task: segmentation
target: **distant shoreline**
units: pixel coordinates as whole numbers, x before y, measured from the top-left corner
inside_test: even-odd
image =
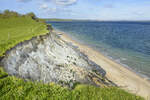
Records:
[[[117,23],[121,23],[119,22],[123,23],[121,22],[128,23],[150,23],[150,20],[97,20],[83,19],[59,19],[55,18],[57,19],[53,18],[51,19],[43,19],[47,22],[88,22],[86,21],[91,22],[104,22],[108,23],[106,22]]]
[[[120,87],[132,93],[134,93],[138,95],[142,96],[146,98],[149,96],[150,96],[150,81],[147,80],[147,79],[140,76],[136,72],[117,62],[112,59],[110,59],[110,57],[105,56],[98,51],[83,44],[78,43],[77,41],[73,39],[65,33],[60,31],[61,30],[54,30],[54,32],[58,33],[56,34],[61,33],[61,35],[60,37],[64,40],[68,42],[71,42],[73,45],[78,46],[81,51],[82,52],[86,54],[89,58],[89,59],[93,61],[99,65],[105,70],[106,70],[106,76],[111,80],[114,82]]]

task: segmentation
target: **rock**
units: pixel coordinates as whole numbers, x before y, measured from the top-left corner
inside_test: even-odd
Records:
[[[79,51],[76,47],[69,44],[64,41],[54,33],[50,33],[44,36],[40,36],[24,42],[19,44],[15,47],[6,53],[6,56],[1,60],[1,64],[8,73],[8,74],[13,75],[24,78],[25,79],[30,79],[34,81],[42,81],[45,83],[53,82],[58,83],[60,83],[60,81],[66,82],[66,83],[71,81],[72,82],[68,85],[73,88],[73,83],[76,82],[91,84],[93,84],[94,83],[92,79],[87,75],[94,70],[97,70],[98,74],[102,77],[104,77],[106,73],[102,68],[93,62],[89,60],[87,56]]]

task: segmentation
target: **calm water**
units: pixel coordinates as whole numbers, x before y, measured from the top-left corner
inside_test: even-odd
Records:
[[[65,32],[70,36],[71,36],[75,39],[80,41],[80,42],[90,46],[98,50],[104,54],[104,55],[109,57],[120,63],[121,63],[135,71],[142,74],[148,76],[150,79],[150,23],[138,22],[90,22],[86,21],[88,22],[48,22],[56,29]]]

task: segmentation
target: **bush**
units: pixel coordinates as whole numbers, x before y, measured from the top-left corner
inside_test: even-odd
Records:
[[[32,82],[30,81],[26,82],[22,79],[17,78],[12,76],[8,76],[8,74],[4,72],[2,68],[0,68],[0,99],[3,100],[34,100],[32,99],[41,100],[81,100],[144,100],[144,99],[138,96],[136,96],[133,94],[128,93],[125,91],[116,87],[102,88],[88,85],[84,85],[78,84],[73,90],[67,89],[69,88],[62,87],[53,83],[45,84],[44,84],[40,82]],[[4,76],[6,77],[1,77]]]
[[[21,16],[21,15],[14,11],[5,10],[4,12],[0,14],[0,17],[4,18],[17,17]]]
[[[36,15],[32,12],[28,13],[25,15],[28,16],[35,20],[36,19],[37,19]]]

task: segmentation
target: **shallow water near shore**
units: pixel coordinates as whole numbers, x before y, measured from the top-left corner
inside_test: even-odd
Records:
[[[150,23],[138,22],[47,22],[50,23],[56,29],[64,32],[72,38],[83,44],[87,45],[99,51],[106,56],[121,64],[130,69],[133,70],[142,76],[146,78],[150,79]]]

